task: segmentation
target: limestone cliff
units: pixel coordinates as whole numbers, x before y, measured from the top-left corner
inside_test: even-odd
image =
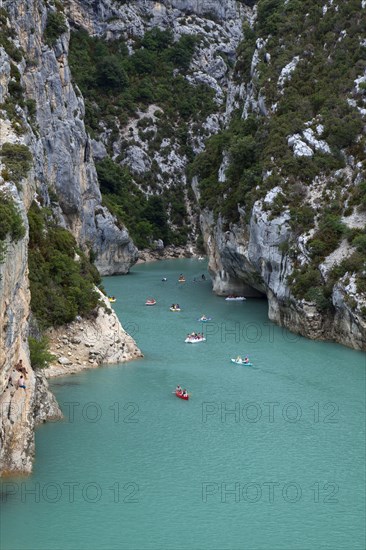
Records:
[[[119,105],[130,104],[130,98],[116,100],[116,105],[105,110],[105,104],[111,103],[110,95],[103,97],[101,103],[89,89],[84,90],[86,102],[99,114],[98,124],[88,115],[88,121],[93,127],[92,152],[98,162],[109,157],[117,164],[128,169],[136,188],[144,193],[148,198],[155,195],[163,198],[173,239],[159,235],[155,236],[155,242],[162,238],[166,244],[194,247],[199,233],[197,209],[192,199],[187,177],[187,168],[193,155],[203,150],[206,139],[222,129],[228,116],[225,104],[226,93],[232,98],[230,109],[237,107],[238,88],[231,80],[232,67],[242,35],[242,20],[252,17],[251,2],[238,2],[234,0],[212,1],[177,1],[147,2],[140,0],[124,3],[103,0],[97,3],[89,1],[71,0],[66,11],[72,29],[84,29],[93,37],[110,44],[121,41],[127,46],[130,57],[144,53],[145,48],[141,46],[141,40],[156,28],[171,34],[174,46],[184,38],[190,37],[199,40],[189,67],[178,63],[169,81],[159,83],[162,90],[168,85],[174,90],[174,80],[179,85],[179,78],[184,79],[181,95],[169,102],[165,96],[150,101],[144,97],[134,105],[123,110]],[[192,95],[206,94],[201,106],[189,116],[191,100],[182,96],[188,88]],[[142,89],[151,96],[149,86],[144,79],[140,87],[136,86],[130,92],[131,97],[138,96]],[[73,77],[78,82],[78,61],[76,57]],[[184,111],[179,109],[179,102],[185,102]],[[139,248],[148,247],[145,241]],[[86,71],[82,65],[79,72]]]
[[[137,250],[124,227],[115,224],[115,219],[102,204],[88,138],[83,123],[83,102],[72,87],[67,63],[68,27],[53,48],[43,40],[47,17],[46,3],[35,1],[3,2],[0,11],[0,200],[5,199],[15,207],[24,230],[15,240],[10,235],[0,240],[0,473],[27,473],[31,472],[34,453],[34,429],[38,423],[61,417],[61,413],[42,372],[31,370],[28,343],[30,307],[30,297],[28,275],[28,228],[27,213],[33,201],[51,208],[60,225],[71,230],[83,251],[92,250],[101,273],[126,273],[137,258]],[[130,357],[129,352],[140,353],[115,319],[114,324],[124,336],[126,343],[124,358]],[[27,372],[24,389],[17,386],[20,373],[13,368],[20,358]],[[120,361],[121,342],[115,340],[110,349]],[[100,323],[99,330],[110,330],[106,323]]]
[[[200,219],[215,292],[222,294],[238,293],[250,296],[257,292],[267,297],[269,318],[293,331],[314,339],[330,339],[357,349],[366,350],[366,265],[365,136],[365,94],[366,68],[359,49],[366,47],[362,37],[365,3],[354,9],[352,26],[344,7],[326,3],[317,7],[305,1],[297,14],[290,2],[283,5],[258,3],[258,12],[245,30],[243,48],[238,57],[236,70],[244,85],[240,115],[228,125],[222,150],[217,154],[209,147],[211,170],[204,166],[204,161],[197,162],[193,187],[202,208]],[[339,62],[345,50],[349,56],[354,51],[356,62],[342,67]],[[335,24],[343,29],[339,41],[325,32],[325,28],[332,29]],[[334,84],[334,73],[343,75],[347,86]],[[211,189],[206,183],[210,177]]]
[[[0,265],[0,328],[1,332],[0,351],[0,473],[27,473],[31,472],[34,453],[34,430],[37,423],[61,417],[61,413],[42,373],[35,374],[30,366],[28,344],[29,291],[27,263],[27,246],[28,242],[27,235],[17,242],[6,241],[3,261]],[[21,193],[11,184],[0,186],[3,192],[5,187],[16,202],[23,219],[23,223],[27,226],[26,210],[29,205],[34,187],[34,180],[30,174]],[[13,368],[20,358],[27,371],[25,383],[27,389],[17,388],[20,373]]]
[[[32,132],[35,178],[37,182],[37,190],[46,204],[51,204],[55,208],[59,206],[60,220],[74,235],[78,243],[85,249],[92,249],[96,258],[95,262],[101,274],[126,273],[137,258],[137,251],[130,239],[127,230],[117,226],[113,217],[101,204],[101,198],[91,151],[90,141],[84,126],[84,102],[72,85],[68,61],[69,32],[66,25],[66,32],[62,33],[52,46],[47,45],[43,39],[47,22],[47,5],[42,2],[33,2],[24,0],[16,3],[5,2],[4,6],[9,16],[9,23],[15,32],[17,44],[26,54],[26,58],[19,66],[27,100],[34,100],[35,109],[33,120],[34,133]],[[51,192],[52,202],[49,196]]]

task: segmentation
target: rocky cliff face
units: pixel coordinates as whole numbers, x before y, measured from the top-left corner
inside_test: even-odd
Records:
[[[319,311],[315,304],[305,299],[297,300],[292,294],[287,280],[293,270],[293,260],[281,249],[281,245],[286,244],[293,235],[286,215],[270,220],[267,212],[263,210],[263,202],[259,201],[254,205],[249,225],[243,219],[241,223],[232,225],[229,231],[223,230],[221,218],[214,222],[212,215],[206,211],[201,212],[201,225],[205,243],[209,258],[209,269],[213,282],[213,291],[220,295],[234,294],[249,297],[267,297],[269,319],[292,331],[313,339],[329,339],[360,350],[366,350],[366,325],[360,311],[365,302],[365,298],[357,292],[355,281],[345,284],[346,276],[333,288],[331,297],[335,312],[325,314]],[[349,305],[352,297],[357,307]]]
[[[27,212],[33,200],[52,208],[61,225],[71,231],[82,249],[93,251],[101,274],[126,273],[137,258],[137,251],[125,228],[116,225],[114,217],[102,205],[89,140],[83,124],[84,108],[82,99],[73,88],[67,63],[68,39],[67,29],[52,49],[43,40],[48,8],[43,2],[23,1],[17,3],[3,2],[1,11],[0,74],[0,150],[7,143],[14,155],[12,169],[0,155],[0,191],[3,196],[11,197],[23,221],[25,236],[15,241],[9,237],[2,243],[4,250],[0,265],[0,473],[27,473],[31,471],[34,452],[34,429],[38,423],[61,417],[61,413],[42,373],[33,371],[30,365],[28,342],[30,303],[28,272],[28,231]],[[20,373],[13,368],[20,358],[27,371],[25,390],[16,386]],[[15,156],[16,146],[22,147],[31,154],[32,160],[25,170],[22,158]],[[138,353],[131,340],[126,346],[126,358],[133,349]],[[118,359],[119,344],[114,342],[111,348]],[[101,324],[99,329],[109,331],[111,327]],[[121,333],[125,334],[118,322]]]
[[[167,212],[172,230],[179,232],[181,228],[174,219],[174,205],[176,197],[171,200],[172,192],[178,189],[185,196],[181,199],[190,246],[194,245],[199,232],[197,225],[197,212],[191,201],[186,173],[191,154],[196,154],[203,150],[206,139],[222,129],[228,116],[225,101],[227,93],[231,98],[229,109],[237,107],[238,87],[231,82],[231,69],[242,34],[242,21],[252,16],[251,2],[238,2],[234,0],[214,1],[177,1],[147,2],[140,0],[124,3],[103,0],[97,3],[85,0],[72,0],[66,11],[72,28],[84,28],[91,35],[110,41],[124,39],[131,55],[140,49],[140,41],[147,32],[155,28],[165,31],[171,31],[175,44],[181,37],[190,36],[199,37],[200,41],[188,70],[176,69],[175,74],[183,74],[188,86],[203,86],[212,91],[213,105],[210,114],[200,119],[199,115],[182,121],[177,109],[174,115],[163,106],[153,103],[140,109],[125,122],[121,123],[118,112],[113,119],[110,115],[101,119],[92,143],[92,151],[98,161],[109,155],[115,162],[128,169],[137,187],[148,196],[154,195],[167,196]],[[207,103],[212,101],[208,96]]]
[[[37,182],[37,191],[42,197],[45,204],[52,204],[55,209],[59,206],[60,220],[74,235],[80,246],[87,250],[93,250],[96,260],[96,264],[101,274],[126,273],[137,258],[137,252],[125,228],[118,228],[114,218],[101,204],[101,198],[89,140],[84,128],[84,103],[79,93],[73,88],[68,62],[69,32],[64,32],[51,48],[42,39],[46,27],[47,15],[46,5],[41,2],[22,1],[6,5],[10,19],[10,24],[15,31],[18,44],[26,54],[26,61],[19,64],[26,97],[35,102],[33,144],[35,178]],[[52,202],[49,196],[51,192]]]
[[[0,328],[1,332],[0,349],[0,473],[27,473],[31,472],[34,453],[34,430],[37,423],[61,417],[61,413],[44,377],[41,373],[35,374],[30,366],[28,344],[28,324],[30,296],[29,291],[27,261],[27,252],[28,240],[27,235],[18,242],[11,242],[9,238],[5,244],[6,253],[0,267]],[[2,191],[6,190],[12,196],[18,207],[23,219],[23,223],[27,226],[26,211],[30,204],[35,185],[32,172],[24,183],[24,186],[20,192],[14,184],[0,185]],[[25,380],[26,390],[16,387],[20,374],[14,367],[20,358],[28,373]],[[16,137],[8,126],[6,133],[8,140]]]
[[[335,108],[325,109],[311,119],[301,117],[299,102],[292,115],[299,130],[284,134],[281,156],[261,154],[262,172],[255,189],[246,195],[237,194],[238,183],[228,179],[236,158],[231,151],[224,150],[215,178],[224,203],[230,201],[230,194],[236,193],[235,222],[222,212],[224,205],[216,204],[214,213],[206,208],[202,210],[200,219],[215,291],[221,294],[238,293],[250,296],[256,291],[268,297],[269,318],[293,331],[314,339],[331,339],[356,349],[366,350],[366,292],[364,281],[366,270],[366,222],[364,168],[366,99],[364,91],[366,76],[365,64],[360,61],[358,68],[348,73],[348,89],[331,90],[337,95],[337,109],[344,109],[347,115],[335,115],[346,125],[347,116],[355,122],[347,138],[335,137],[337,120],[333,119]],[[282,52],[291,51],[293,43],[262,15],[258,24],[247,29],[247,35],[253,42],[251,64],[240,97],[242,121],[258,119],[265,147],[279,150],[281,125],[287,125],[286,113],[291,111],[291,101],[295,105],[296,85],[304,96],[304,74],[312,72],[313,56],[317,46],[335,66],[343,47],[338,40],[333,47],[320,37],[318,45],[312,33],[314,28],[304,20],[300,21],[289,12],[281,13],[279,25],[286,25],[286,18],[292,18],[292,27],[298,26],[298,41],[308,44],[313,41],[311,51],[306,50],[281,59]],[[341,32],[349,37],[349,51],[357,52],[360,44],[364,44],[359,35],[359,28],[363,15],[355,10],[354,27],[347,28],[348,17],[335,6],[328,4],[316,9],[323,25],[332,20],[348,29]],[[275,126],[275,119],[279,129],[270,142],[264,140]],[[197,197],[200,193],[199,181],[195,178],[193,184]],[[321,158],[330,166],[326,170],[317,159]],[[269,25],[275,38],[265,35]],[[310,177],[305,171],[309,165],[314,171]],[[324,78],[323,91],[330,85]],[[253,28],[258,29],[255,42]],[[260,164],[250,166],[253,172]],[[304,5],[305,12],[312,6]],[[271,14],[277,10],[273,5]],[[246,181],[242,175],[241,185]],[[263,147],[259,140],[257,147]],[[338,164],[334,159],[342,159]]]

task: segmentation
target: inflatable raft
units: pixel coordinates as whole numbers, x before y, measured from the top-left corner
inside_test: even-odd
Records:
[[[190,343],[195,344],[193,343],[198,343],[206,341],[206,338],[202,337],[196,338],[191,337],[187,337],[185,340],[185,343]]]
[[[237,359],[231,358],[231,362],[238,365],[245,366],[252,366],[254,365],[250,362],[244,362],[243,360],[239,361],[235,360]]]

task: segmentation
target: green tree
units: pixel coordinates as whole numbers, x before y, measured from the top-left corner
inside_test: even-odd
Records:
[[[114,90],[118,89],[120,91],[128,87],[129,81],[128,77],[118,57],[114,55],[110,55],[102,58],[97,62],[97,82],[100,87],[107,90]]]

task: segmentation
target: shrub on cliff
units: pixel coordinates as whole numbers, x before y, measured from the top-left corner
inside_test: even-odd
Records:
[[[57,356],[55,356],[49,352],[49,340],[45,337],[38,339],[32,337],[28,337],[28,342],[30,354],[30,359],[31,365],[33,369],[46,368],[48,367],[49,363],[55,360]]]
[[[22,60],[22,54],[23,52],[21,48],[17,48],[11,39],[14,38],[14,28],[9,24],[8,15],[6,9],[2,7],[1,3],[0,12],[0,45],[4,48],[6,52],[14,61],[19,62]]]
[[[6,240],[5,239],[8,234],[12,240],[16,241],[22,238],[25,234],[25,230],[23,222],[20,214],[18,209],[14,203],[12,197],[0,191],[0,241]]]
[[[76,315],[87,315],[97,306],[99,298],[93,286],[100,283],[100,277],[98,273],[86,257],[77,247],[74,237],[66,230],[57,226],[52,219],[50,212],[46,209],[39,209],[37,205],[33,204],[28,212],[29,228],[29,273],[31,296],[31,308],[42,329],[70,322],[75,319]]]
[[[62,34],[66,32],[68,28],[63,14],[59,12],[49,12],[47,18],[46,26],[45,28],[43,37],[46,44],[47,44],[51,47],[55,44],[57,40]]]
[[[20,144],[14,144],[6,142],[3,145],[0,151],[0,155],[5,166],[5,169],[3,169],[2,174],[5,180],[12,181],[15,183],[19,183],[27,174],[31,167],[32,154],[27,146]]]
[[[308,291],[321,285],[322,283],[321,275],[318,269],[312,266],[306,266],[301,269],[295,269],[289,278],[289,283],[293,294],[296,298],[301,299],[305,298]]]

